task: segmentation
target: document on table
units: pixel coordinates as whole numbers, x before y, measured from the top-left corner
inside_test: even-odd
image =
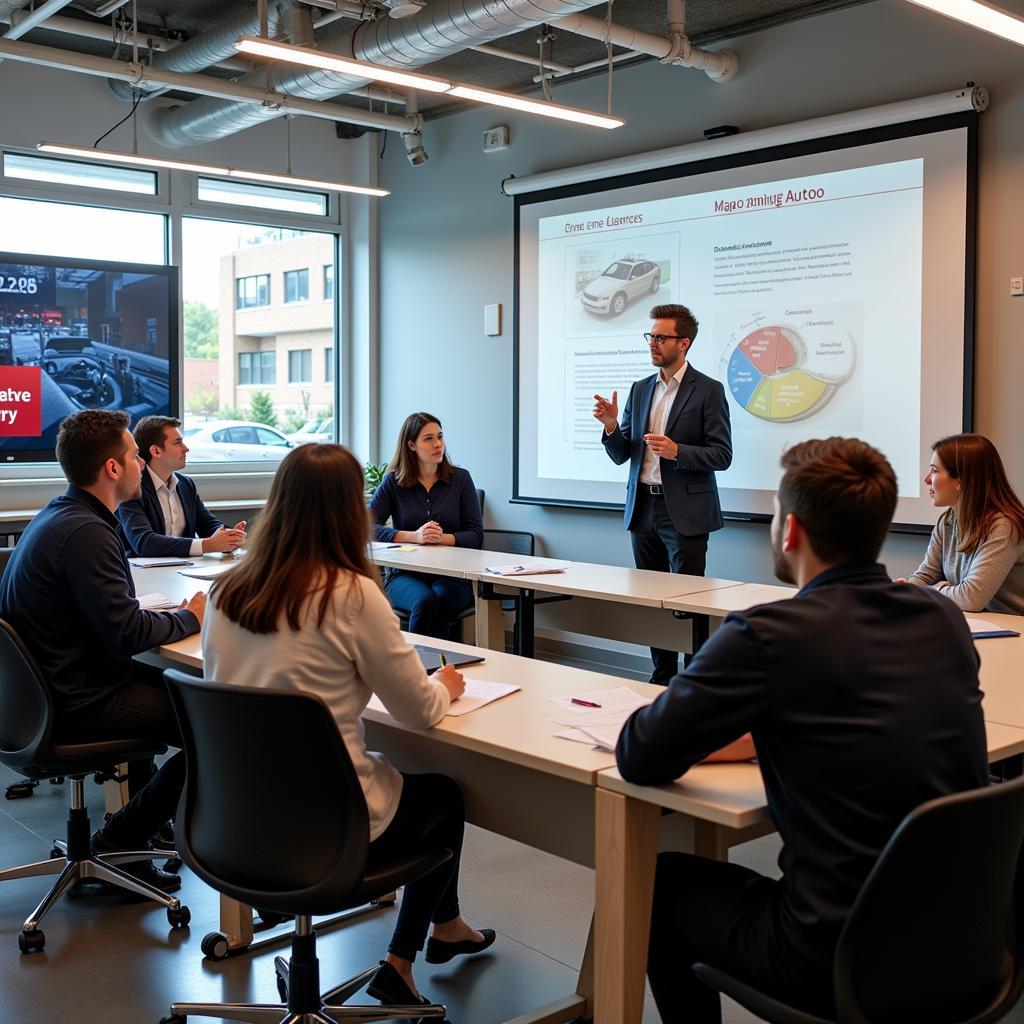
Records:
[[[401,544],[390,542],[370,541],[369,548],[371,553],[387,550],[400,548]]]
[[[190,566],[194,563],[189,558],[162,556],[164,557],[133,557],[129,559],[130,565],[137,568],[169,567],[176,566]]]
[[[555,737],[597,746],[606,750],[614,751],[618,736],[625,722],[636,709],[651,702],[628,687],[613,688],[555,698],[551,701],[565,710],[551,721],[568,728],[556,733]]]
[[[985,619],[967,616],[966,620],[972,636],[976,639],[1020,636],[1019,632],[1007,628]]]
[[[205,580],[213,580],[231,569],[237,562],[223,560],[218,563],[208,567],[186,569],[179,569],[178,574],[188,577]]]
[[[572,563],[565,563],[557,565],[545,565],[531,564],[485,567],[484,572],[490,575],[505,577],[546,574],[561,573]]]
[[[141,609],[150,611],[175,609],[180,605],[164,594],[157,592],[140,595],[137,598]]]
[[[467,678],[465,682],[465,692],[458,700],[451,703],[446,717],[457,717],[478,709],[494,701],[518,691],[522,688],[514,684]],[[367,707],[379,712],[388,713],[382,701],[375,694],[370,700]]]

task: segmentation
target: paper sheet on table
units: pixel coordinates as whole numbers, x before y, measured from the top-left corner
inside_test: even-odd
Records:
[[[156,556],[158,557],[133,557],[129,559],[130,565],[137,568],[167,567],[176,566],[191,566],[193,563],[190,559],[181,557]]]
[[[985,619],[967,616],[966,620],[973,638],[1016,637],[1021,633]]]
[[[400,544],[392,542],[371,541],[369,545],[370,551],[372,553],[381,551],[401,548]]]
[[[158,592],[154,592],[136,596],[142,610],[163,610],[174,609],[178,607],[178,602],[174,601],[166,595]]]
[[[484,572],[490,575],[504,577],[561,573],[572,564],[567,562],[556,565],[550,565],[528,564],[485,567]]]
[[[186,570],[178,570],[179,574],[188,577],[205,580],[213,580],[228,571],[237,563],[233,561],[224,560],[212,566],[200,568],[193,568]]]
[[[457,717],[478,709],[494,701],[520,690],[519,685],[484,680],[476,678],[471,679],[467,678],[464,694],[456,701],[451,704],[446,717]],[[379,712],[388,713],[382,701],[375,694],[370,700],[367,707]]]
[[[603,690],[557,698],[552,698],[552,702],[565,710],[552,720],[557,724],[569,727],[553,734],[557,737],[613,751],[623,725],[636,709],[649,703],[649,700],[626,686],[611,690]],[[600,704],[600,708],[587,708],[571,703],[572,696]]]

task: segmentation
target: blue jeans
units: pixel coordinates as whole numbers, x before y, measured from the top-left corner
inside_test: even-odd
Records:
[[[386,586],[386,591],[393,608],[407,613],[409,617],[408,631],[447,640],[449,627],[459,613],[473,604],[472,584],[465,580],[400,571],[392,574]]]

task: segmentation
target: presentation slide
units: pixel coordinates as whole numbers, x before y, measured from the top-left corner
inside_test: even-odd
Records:
[[[729,400],[734,452],[732,467],[717,476],[725,509],[741,515],[769,514],[782,451],[803,438],[837,435],[861,437],[885,451],[901,483],[898,522],[931,524],[935,516],[921,481],[931,441],[962,428],[964,418],[967,128],[954,129],[565,198],[520,202],[518,472],[518,498],[603,505],[622,504],[627,467],[613,465],[601,443],[601,427],[592,417],[594,395],[618,393],[620,414],[632,383],[654,372],[644,332],[650,330],[652,306],[685,303],[701,323],[688,357],[693,367],[722,381]]]

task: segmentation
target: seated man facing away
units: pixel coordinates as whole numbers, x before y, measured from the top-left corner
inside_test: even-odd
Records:
[[[165,556],[182,557],[199,556],[207,552],[227,552],[237,549],[245,540],[244,521],[234,529],[225,528],[203,503],[191,478],[178,473],[185,467],[188,449],[180,431],[180,419],[163,416],[146,416],[137,423],[134,436],[146,468],[142,474],[141,494],[122,503],[117,513],[129,553],[143,557]]]
[[[140,609],[114,513],[121,501],[138,498],[142,466],[126,412],[87,410],[68,416],[61,424],[56,443],[56,454],[70,486],[34,518],[15,548],[0,583],[0,616],[17,630],[50,685],[55,715],[54,736],[68,743],[127,738],[153,739],[180,748],[180,733],[166,688],[138,679],[133,655],[199,632],[205,606],[205,594],[199,593],[176,611],[147,611]],[[172,756],[92,840],[96,852],[141,848],[175,812],[186,772],[183,753]],[[180,886],[180,880],[146,860],[124,866],[132,874],[170,893]]]
[[[931,798],[988,784],[977,654],[962,612],[936,592],[894,583],[877,560],[897,503],[895,472],[881,453],[859,440],[832,438],[798,443],[784,454],[770,537],[777,576],[800,587],[794,598],[731,614],[661,697],[629,718],[620,736],[616,753],[620,773],[635,784],[661,784],[677,778],[712,751],[751,731],[763,776],[770,813],[783,841],[778,881],[738,865],[672,852],[658,856],[647,974],[663,1021],[708,1024],[721,1021],[719,994],[699,981],[688,965],[710,963],[799,1008],[828,1013],[832,1003],[832,963],[840,929],[878,855],[905,814]]]

